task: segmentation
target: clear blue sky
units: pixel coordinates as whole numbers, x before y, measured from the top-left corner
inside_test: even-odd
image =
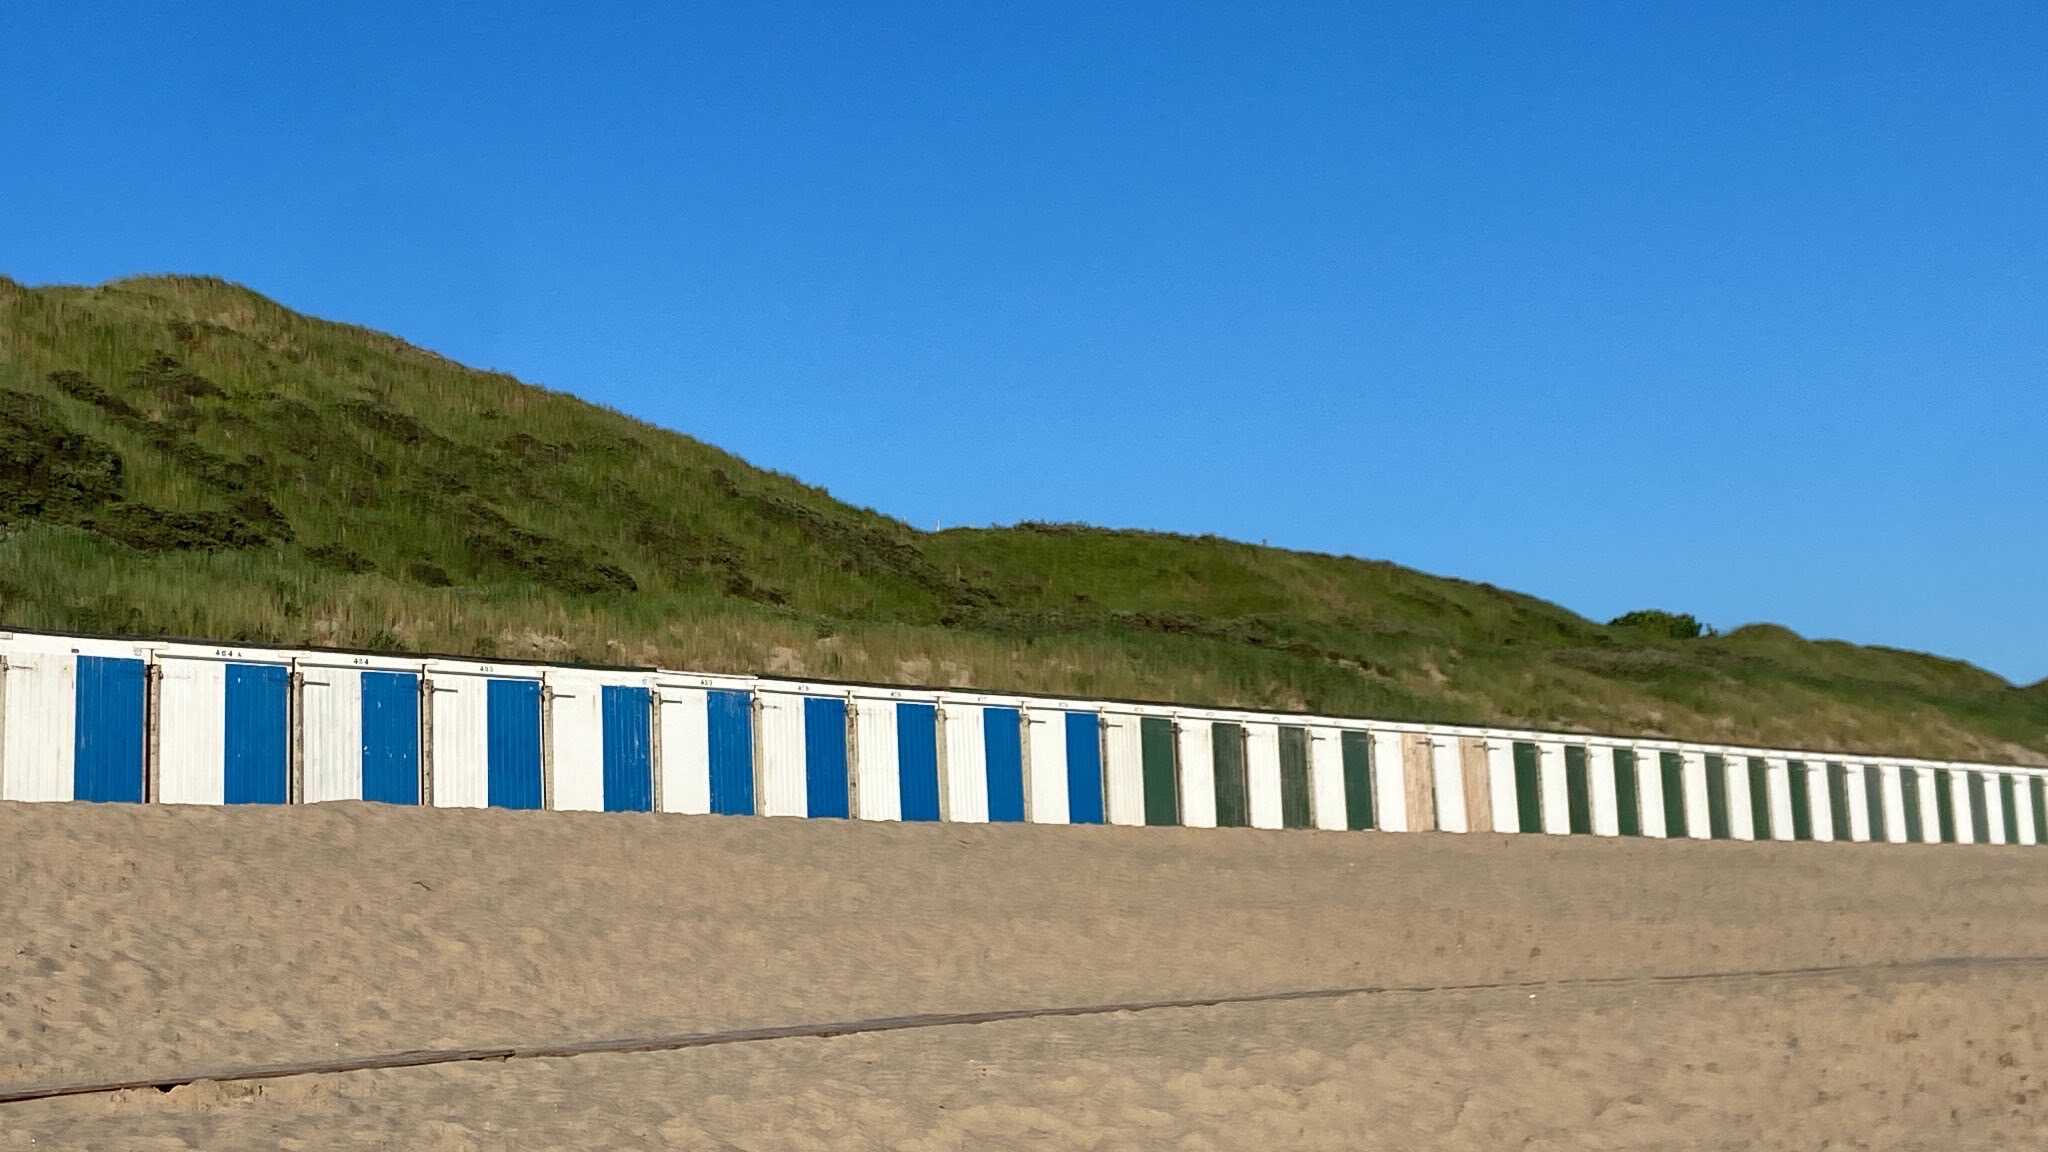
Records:
[[[565,5],[22,4],[0,19],[0,271],[29,282],[82,282],[156,270],[221,274],[314,313],[386,329],[460,359],[608,403],[927,527],[1039,518],[1200,532],[1380,558],[1541,594],[1596,618],[1647,605],[1961,656],[2023,681],[2048,676],[2048,6],[1724,3],[1705,16],[1676,5],[1140,6],[878,9]]]

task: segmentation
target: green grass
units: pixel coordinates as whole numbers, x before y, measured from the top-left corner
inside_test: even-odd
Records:
[[[312,319],[217,279],[149,278],[89,288],[26,288],[0,278],[0,620],[17,627],[750,671],[1669,735],[1688,738],[2048,762],[2048,684],[2021,689],[1967,664],[1906,652],[1806,640],[1769,625],[1695,637],[1668,614],[1606,627],[1538,599],[1377,562],[1214,540],[1051,524],[925,533],[689,438],[567,396],[461,366],[387,335]]]

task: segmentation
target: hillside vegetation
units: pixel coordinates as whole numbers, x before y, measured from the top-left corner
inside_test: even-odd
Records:
[[[1528,596],[1375,562],[1223,541],[1052,524],[925,533],[689,438],[503,375],[469,369],[388,335],[305,317],[221,280],[151,277],[88,288],[28,288],[0,278],[0,622],[18,627],[746,671],[1287,708],[1457,722],[1493,722],[2048,763],[2048,684],[2019,688],[1961,661],[1803,638],[1771,625],[1691,638],[1662,614],[1610,627]]]

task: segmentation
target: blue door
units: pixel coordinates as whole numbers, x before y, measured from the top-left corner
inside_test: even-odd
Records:
[[[361,675],[362,799],[389,804],[418,805],[420,798],[420,700],[419,677],[413,673],[366,671]]]
[[[1092,713],[1068,712],[1066,716],[1067,762],[1070,822],[1078,824],[1100,824],[1104,822],[1102,769],[1098,717]]]
[[[807,811],[808,816],[846,818],[849,814],[849,803],[845,701],[838,699],[806,698],[804,704]]]
[[[144,798],[144,755],[145,664],[137,659],[79,656],[76,660],[73,798],[84,801],[139,802]]]
[[[228,804],[281,804],[287,801],[289,776],[287,737],[289,673],[285,666],[229,664],[225,668],[224,801]]]
[[[940,814],[936,737],[936,706],[929,704],[903,702],[897,705],[899,788],[902,818],[906,821],[938,821]]]
[[[491,680],[487,683],[487,804],[493,808],[538,809],[543,806],[541,739],[541,685],[535,680]]]
[[[605,811],[650,811],[652,807],[651,722],[651,693],[644,687],[604,685],[601,692],[603,735],[603,805]]]
[[[711,812],[720,814],[749,815],[754,813],[753,750],[751,695],[740,691],[712,691],[707,694],[707,714]]]
[[[1024,792],[1022,771],[1021,716],[1016,708],[984,708],[984,740],[987,777],[988,817],[991,822],[1021,822],[1024,818]]]

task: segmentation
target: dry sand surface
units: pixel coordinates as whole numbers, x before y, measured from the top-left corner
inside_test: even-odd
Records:
[[[325,1060],[407,1048],[539,1043],[882,1016],[1256,993],[1282,989],[1555,981],[1539,988],[1415,991],[740,1044],[675,1052],[454,1065],[0,1104],[0,1148],[418,1147],[987,1148],[2033,1147],[2043,1144],[2041,994],[2048,989],[2048,849],[1645,843],[1548,838],[888,825],[677,817],[408,811],[353,805],[257,810],[0,805],[0,1091],[32,1082],[157,1076],[236,1064]],[[1681,982],[1643,977],[1972,957],[2040,957],[2041,961]]]

